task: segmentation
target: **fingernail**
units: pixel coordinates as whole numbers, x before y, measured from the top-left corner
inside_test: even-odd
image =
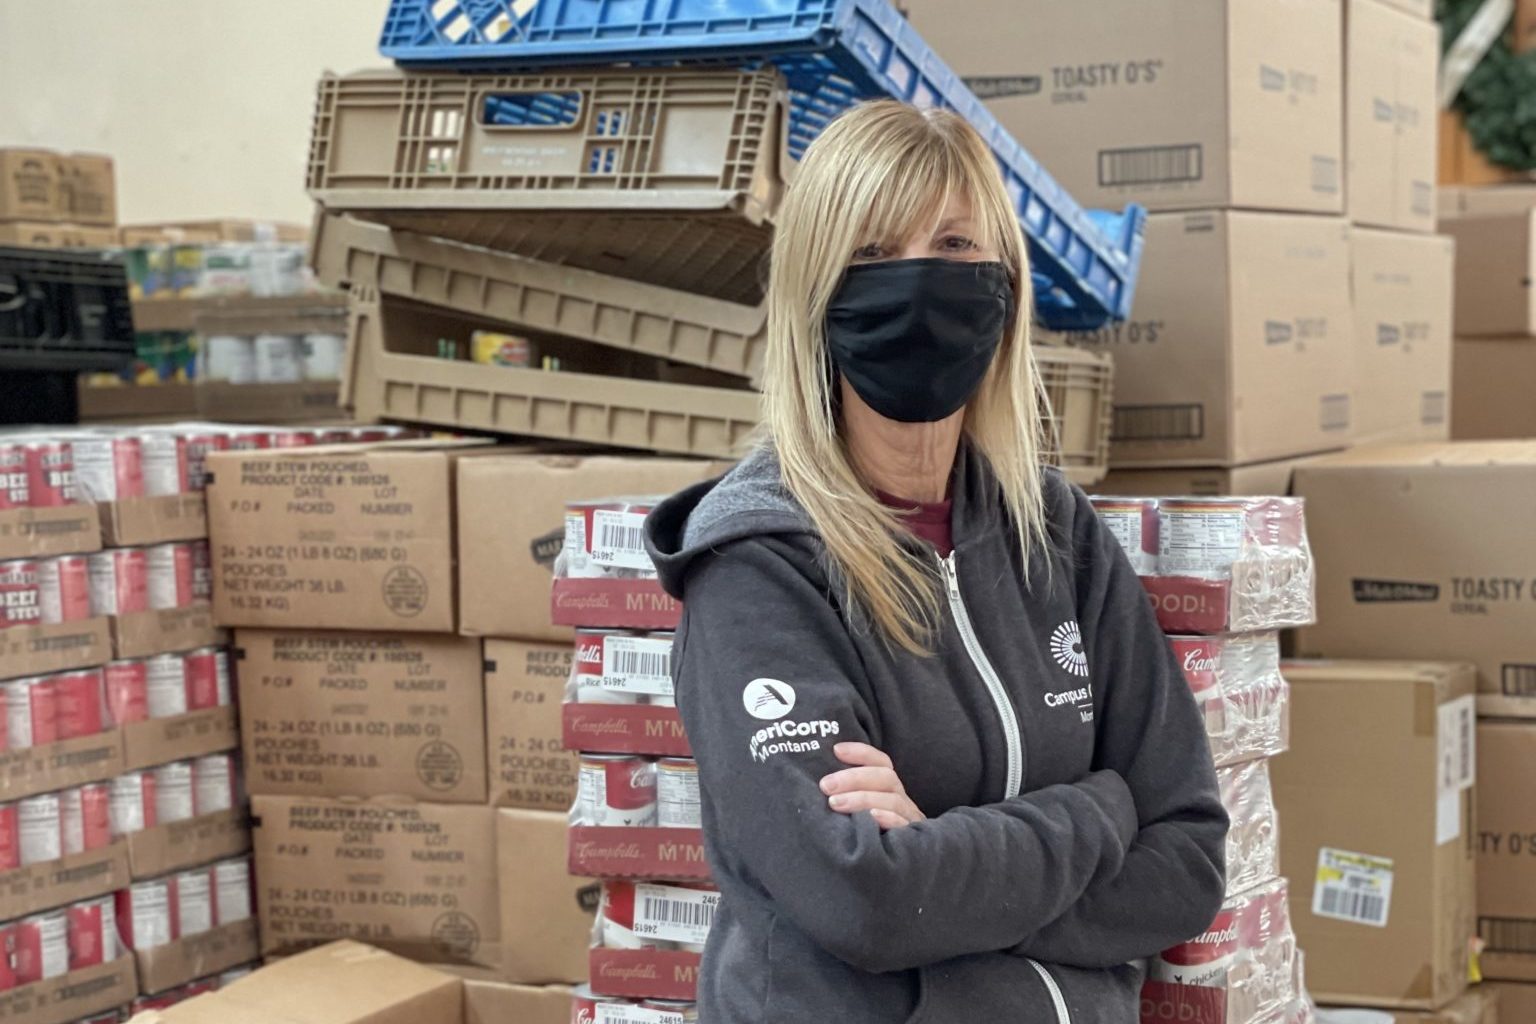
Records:
[[[841,795],[837,795],[830,798],[830,805],[835,809],[840,809],[848,804],[848,797]]]
[[[829,794],[833,791],[834,785],[830,776],[823,778],[819,784],[820,787],[823,792]]]

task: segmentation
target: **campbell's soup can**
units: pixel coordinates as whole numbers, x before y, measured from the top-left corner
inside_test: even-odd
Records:
[[[26,449],[22,443],[0,437],[0,511],[30,507],[27,459]]]
[[[22,866],[21,859],[19,821],[19,807],[14,803],[0,803],[0,872],[12,871]],[[4,959],[4,952],[0,949],[0,959]]]
[[[42,612],[38,574],[38,562],[29,558],[0,562],[0,630],[9,627],[34,625],[42,622]]]
[[[637,705],[647,703],[647,696],[641,690],[628,686],[625,679],[617,677],[610,679],[605,674],[605,668],[611,659],[609,642],[613,641],[616,648],[620,639],[636,636],[623,631],[598,629],[577,629],[576,634],[575,673],[576,702],[584,704]]]
[[[31,507],[57,507],[75,504],[77,499],[70,442],[55,440],[24,441],[28,480],[28,494]]]
[[[271,447],[271,431],[265,428],[257,427],[226,428],[227,449],[233,451],[246,451],[267,449]]]
[[[282,449],[311,446],[317,444],[317,436],[314,430],[272,430],[269,435],[270,447],[274,449]]]
[[[603,883],[601,899],[601,943],[607,949],[649,949],[666,950],[674,948],[675,944],[667,941],[639,934],[635,931],[636,887],[635,882],[624,880],[608,880]]]
[[[211,452],[227,450],[229,446],[228,434],[222,428],[209,428],[188,432],[185,436],[185,446],[186,452],[189,490],[195,492],[202,491],[206,488],[207,478],[207,457]]]
[[[70,906],[66,912],[66,920],[70,970],[80,970],[110,962],[119,956],[115,901],[112,897],[101,897]]]
[[[249,920],[253,914],[251,865],[248,859],[241,858],[216,863],[212,870],[215,902],[214,909],[217,924],[226,925]]]
[[[601,995],[593,992],[589,985],[584,984],[574,990],[572,996],[571,1024],[596,1024],[598,1017],[598,1008],[604,1006],[621,1006],[626,1004],[627,1000],[617,997]]]
[[[193,604],[193,556],[192,545],[186,542],[173,542],[148,547],[146,555],[147,586],[149,607],[156,610],[185,608]]]
[[[175,941],[174,882],[169,877],[135,882],[130,887],[116,892],[116,914],[120,936],[128,949],[138,951],[153,949]]]
[[[649,500],[576,501],[566,507],[563,561],[565,575],[571,578],[654,578],[657,573],[644,544],[643,523],[656,502]]]
[[[181,653],[170,653],[152,656],[146,660],[147,692],[147,704],[149,717],[153,719],[171,718],[186,714],[188,710],[188,687],[185,655]]]
[[[108,713],[113,724],[119,726],[144,721],[149,718],[148,673],[148,662],[143,659],[126,659],[108,663],[103,670],[104,684]]]
[[[702,828],[700,788],[697,762],[691,758],[663,758],[657,763],[658,825],[665,828]]]
[[[657,822],[657,786],[656,765],[645,758],[627,755],[583,754],[579,762],[578,791],[579,824],[604,827],[630,827],[655,826]]]
[[[105,702],[101,669],[88,669],[55,674],[52,678],[55,694],[57,723],[56,734],[60,741],[101,734],[109,727],[109,715]]]
[[[0,685],[0,691],[3,695],[7,721],[6,736],[8,749],[25,749],[42,746],[56,742],[58,738],[57,705],[55,684],[51,677],[34,677],[9,681]]]
[[[192,600],[194,604],[211,602],[213,589],[211,561],[211,547],[207,540],[189,542],[192,556]]]
[[[62,842],[64,856],[72,856],[108,847],[112,841],[110,818],[111,786],[105,783],[92,783],[59,793]]]
[[[91,617],[91,595],[88,557],[83,555],[62,555],[38,560],[39,597],[42,623],[50,625],[84,620]]]
[[[156,827],[158,823],[157,813],[156,778],[150,771],[133,771],[113,779],[110,785],[110,802],[109,817],[112,835],[116,838],[136,834]]]
[[[67,918],[64,910],[56,910],[23,919],[14,926],[12,959],[18,987],[61,977],[69,971],[69,955]]]
[[[194,812],[198,816],[232,810],[235,804],[235,773],[233,756],[227,753],[216,753],[198,758],[192,762],[194,786]]]
[[[229,679],[227,653],[223,648],[202,648],[183,655],[187,711],[193,711],[225,706],[230,703]]]
[[[184,438],[169,430],[153,430],[141,436],[143,471],[145,494],[152,497],[182,494],[189,492],[187,446]]]
[[[1177,983],[1190,986],[1219,988],[1225,987],[1228,971],[1233,964],[1241,947],[1241,930],[1238,922],[1239,910],[1229,906],[1223,909],[1204,933],[1194,939],[1165,951],[1151,962],[1150,975],[1154,980]]]
[[[1149,575],[1157,570],[1159,551],[1159,501],[1154,498],[1093,497],[1091,501],[1102,523],[1119,542],[1138,575]]]
[[[149,610],[146,549],[140,548],[113,548],[90,554],[88,558],[91,610],[93,615],[122,615]]]
[[[154,778],[155,816],[158,824],[163,825],[188,820],[196,816],[192,766],[189,761],[179,761],[160,766],[150,770]]]
[[[641,1007],[667,1015],[665,1019],[671,1024],[678,1022],[685,1024],[691,1024],[699,1020],[698,1012],[696,1003],[688,1001],[653,999],[647,999],[640,1003]]]
[[[174,877],[177,937],[182,938],[207,933],[214,927],[212,869],[206,867],[179,873]]]
[[[141,439],[133,434],[78,434],[70,440],[77,492],[81,501],[92,503],[105,503],[144,497],[145,493]]]
[[[17,801],[21,862],[24,867],[56,861],[64,857],[63,834],[60,795],[56,793],[45,793]]]

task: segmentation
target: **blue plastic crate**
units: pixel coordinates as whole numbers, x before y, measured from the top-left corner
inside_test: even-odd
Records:
[[[887,0],[391,0],[381,39],[381,53],[406,67],[515,71],[560,64],[620,62],[771,61],[786,75],[793,93],[789,149],[797,157],[833,117],[858,100],[890,96],[922,107],[950,107],[968,118],[992,147],[1028,238],[1036,286],[1037,316],[1049,327],[1062,330],[1090,329],[1129,315],[1140,265],[1146,211],[1132,204],[1122,213],[1086,211],[1028,154]]]

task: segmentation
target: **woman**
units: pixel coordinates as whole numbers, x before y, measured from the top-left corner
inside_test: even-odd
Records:
[[[699,763],[708,856],[723,897],[700,972],[700,1018],[712,1024],[815,1021],[1136,1024],[1142,959],[1202,932],[1221,906],[1226,824],[1201,718],[1132,568],[1081,492],[1041,464],[1039,402],[1029,340],[1030,281],[1020,229],[987,146],[961,118],[886,102],[857,107],[830,126],[807,152],[779,217],[770,281],[765,444],[722,480],[685,491],[658,507],[647,526],[664,585],[686,605],[673,656],[679,706]]]

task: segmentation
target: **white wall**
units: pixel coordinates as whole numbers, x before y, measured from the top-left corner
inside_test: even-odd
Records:
[[[387,64],[375,51],[387,0],[0,0],[0,144],[108,153],[116,159],[120,217],[124,223],[208,217],[243,217],[308,222],[312,208],[303,190],[315,82],[322,70],[346,71]]]

